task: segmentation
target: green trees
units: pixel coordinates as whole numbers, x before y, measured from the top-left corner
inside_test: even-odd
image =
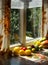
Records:
[[[42,8],[40,7],[36,7],[38,8],[33,8],[27,9],[27,14],[26,12],[27,15],[26,20],[27,18],[26,25],[26,35],[32,37],[34,37],[35,38],[40,36],[41,28],[40,30],[42,19]],[[20,9],[11,9],[11,26],[10,24],[11,28],[10,26],[11,36],[10,34],[11,38],[11,43],[15,43],[15,41],[18,41],[19,29],[20,16],[19,13],[20,15],[19,10]],[[15,38],[16,38],[16,39],[15,40]]]
[[[15,38],[15,34],[17,34],[18,36],[19,32],[19,10],[15,9],[11,9],[11,20],[10,18],[11,22],[10,24],[12,25],[10,25],[11,37],[11,43],[15,43],[15,39],[17,41]]]
[[[42,8],[38,7],[37,8],[32,8],[27,10],[27,29],[26,30],[27,30],[27,35],[32,37],[37,37],[40,36],[40,25],[41,25],[41,16],[43,15],[41,14],[42,13]],[[29,33],[28,32],[29,31]],[[30,35],[29,35],[30,34]]]

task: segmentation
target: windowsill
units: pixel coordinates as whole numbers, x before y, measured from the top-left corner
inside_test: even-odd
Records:
[[[10,45],[10,48],[13,48],[17,46],[21,46],[21,44],[19,43],[15,44]]]
[[[34,41],[35,42],[37,40],[41,40],[43,38],[41,37],[35,38],[27,37],[26,40],[27,38],[26,43],[26,45],[32,45]]]
[[[34,44],[32,43],[35,42],[37,40],[41,40],[42,38],[43,37],[35,38],[35,39],[30,37],[26,37],[26,46]],[[10,48],[13,48],[17,46],[21,46],[21,44],[19,43],[14,44],[10,45]]]

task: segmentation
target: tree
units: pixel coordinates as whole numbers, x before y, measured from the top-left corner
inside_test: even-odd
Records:
[[[18,36],[19,30],[19,10],[15,9],[11,9],[11,21],[10,25],[11,23],[10,27],[11,35],[10,34],[11,38],[11,43],[15,43],[15,39],[14,35],[17,34]]]

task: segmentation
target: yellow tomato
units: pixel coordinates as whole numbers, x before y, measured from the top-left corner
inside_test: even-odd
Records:
[[[19,55],[23,55],[21,56],[25,55],[25,51],[24,50],[20,50],[19,53]]]
[[[31,50],[27,49],[29,50],[25,50],[25,55],[28,55],[26,56],[31,55]]]
[[[32,52],[35,52],[35,48],[32,48]]]
[[[41,43],[38,39],[35,43],[35,46],[39,46]]]
[[[13,50],[13,52],[16,54],[14,55],[18,55],[20,48],[21,47],[15,47]]]

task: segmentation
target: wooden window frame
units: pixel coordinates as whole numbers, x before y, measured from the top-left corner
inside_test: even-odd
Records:
[[[26,46],[26,8],[23,9],[20,9],[20,22],[19,20],[20,24],[20,39],[19,37],[21,45]],[[43,31],[43,22],[42,23],[41,33],[41,37],[43,33],[42,29]],[[42,12],[43,14],[43,9]],[[42,5],[42,7],[43,7],[43,6]],[[42,16],[43,16],[43,15],[42,14]],[[43,18],[42,20],[43,21]],[[31,42],[32,42],[32,41],[31,40]]]
[[[26,46],[26,8],[22,9],[20,9],[20,41],[21,45]],[[44,10],[44,0],[42,0],[42,36],[44,36],[44,14],[43,16]]]

